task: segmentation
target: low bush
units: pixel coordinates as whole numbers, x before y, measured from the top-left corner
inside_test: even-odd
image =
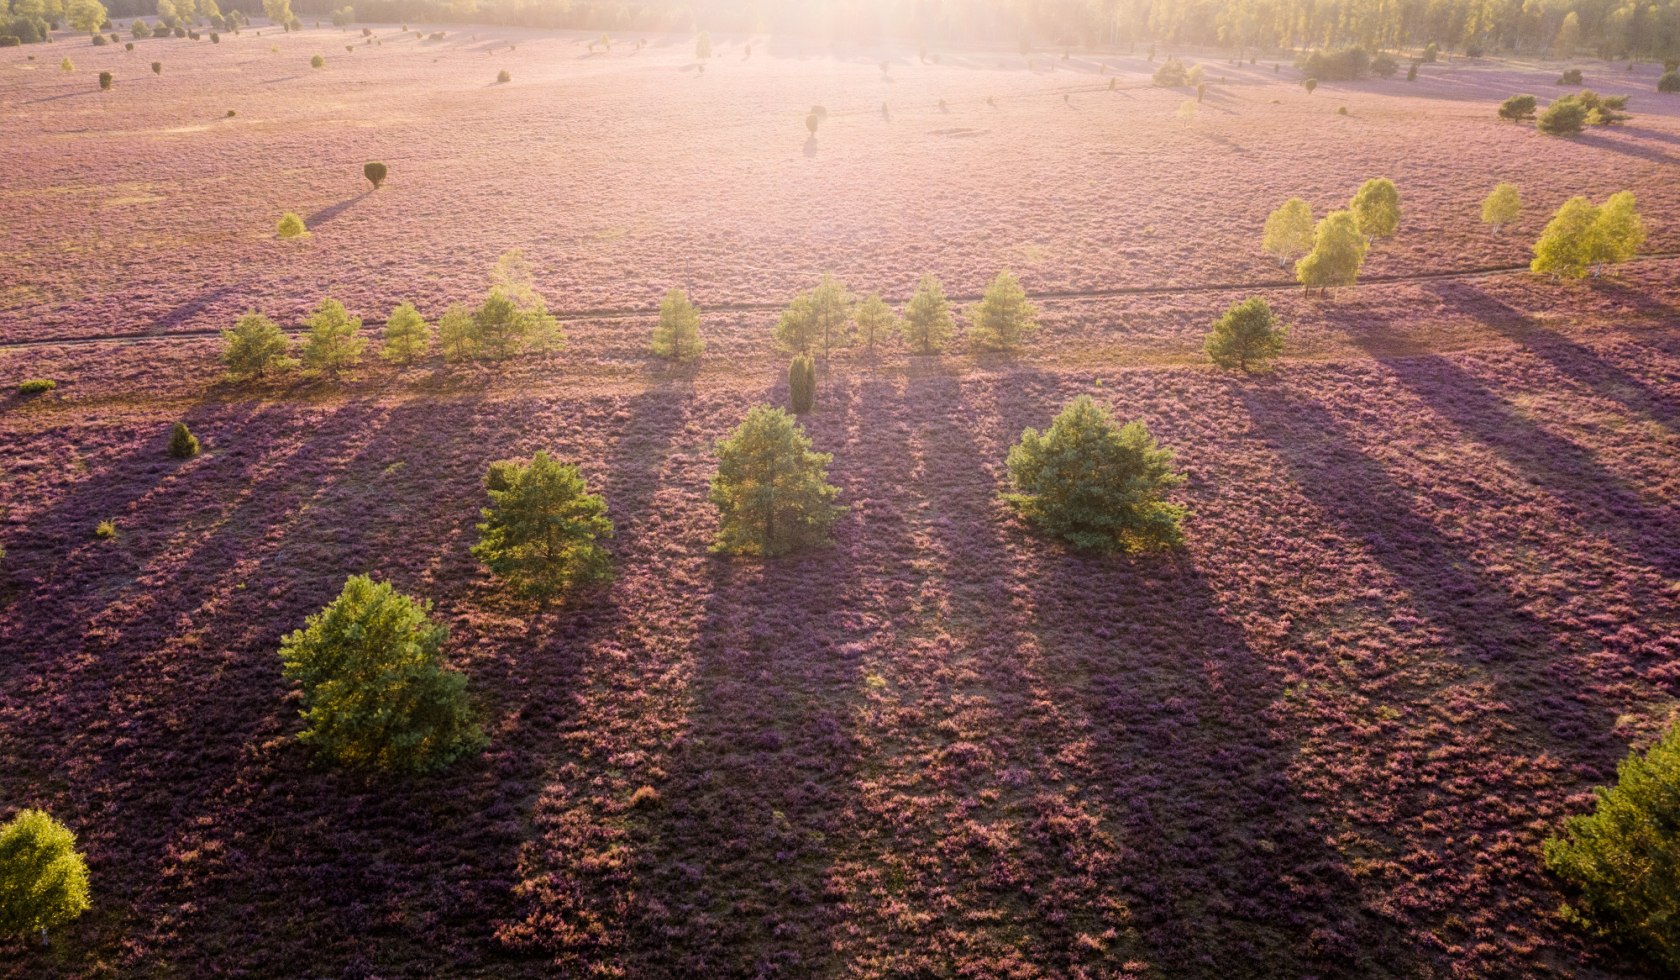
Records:
[[[294,212],[285,212],[277,224],[277,233],[281,239],[292,239],[307,236],[308,231],[302,218]]]
[[[104,91],[110,90],[114,83],[114,78],[111,72],[107,71],[100,71],[98,78],[98,83],[101,90]]]
[[[1577,68],[1564,70],[1558,79],[1556,84],[1561,85],[1583,85],[1583,74],[1581,69]]]
[[[312,57],[310,62],[312,69],[324,69],[325,61],[321,55],[317,54]]]
[[[1398,72],[1398,64],[1395,58],[1387,54],[1379,54],[1370,60],[1369,70],[1372,74],[1385,79],[1393,77]]]
[[[511,83],[511,75],[506,69],[499,71],[497,78],[497,83],[502,84]]]
[[[114,539],[117,535],[117,528],[115,522],[110,520],[102,520],[96,524],[94,532],[95,537],[101,540],[109,540]]]
[[[1537,98],[1532,95],[1513,95],[1503,101],[1498,110],[1498,116],[1502,119],[1514,122],[1523,122],[1535,117],[1537,106]]]
[[[381,162],[369,162],[364,164],[363,175],[376,190],[380,188],[388,175],[388,166]]]
[[[1175,58],[1170,58],[1155,71],[1152,82],[1157,86],[1166,87],[1177,87],[1184,86],[1187,82],[1187,71],[1181,62]]]
[[[161,75],[163,68],[161,61],[153,61],[150,66],[155,75]]]
[[[199,454],[201,448],[199,440],[190,430],[186,423],[178,421],[173,424],[168,446],[169,455],[178,459],[186,459],[191,458]]]
[[[1657,90],[1663,93],[1673,93],[1680,92],[1680,72],[1672,69],[1665,72],[1658,81]]]
[[[50,392],[56,389],[58,383],[53,379],[39,378],[41,379],[29,379],[19,383],[17,390],[20,395],[29,396]]]

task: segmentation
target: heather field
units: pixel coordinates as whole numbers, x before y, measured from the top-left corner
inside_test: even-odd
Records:
[[[1552,97],[1557,65],[1460,60],[1425,67],[1419,79],[1297,86],[1298,72],[1205,59],[1216,82],[1192,119],[1139,56],[946,52],[924,65],[913,48],[839,49],[773,38],[726,38],[701,74],[688,37],[620,37],[592,53],[583,35],[466,28],[424,43],[388,27],[254,36],[0,49],[0,546],[0,814],[39,805],[76,830],[93,879],[93,908],[42,946],[0,938],[3,976],[1641,977],[1652,968],[1562,922],[1539,844],[1669,725],[1680,697],[1680,204],[1680,96],[1656,96],[1653,67],[1589,66],[1588,85],[1633,94],[1630,123],[1566,141],[1496,121],[1492,106],[1517,91]],[[901,300],[925,271],[970,298],[1004,265],[1041,297],[1043,330],[1020,356],[846,351],[821,365],[819,406],[802,420],[845,504],[830,546],[768,561],[712,555],[714,447],[754,404],[787,402],[787,360],[769,342],[777,309],[824,271]],[[490,744],[439,774],[384,778],[313,764],[275,649],[359,571],[434,600]],[[290,327],[326,293],[375,322],[403,298],[429,312],[482,297],[491,262],[519,246],[570,335],[565,351],[490,364],[363,365],[337,380],[226,381],[214,333],[253,306]],[[1091,556],[1046,540],[1001,500],[1009,446],[1080,393],[1147,425],[1185,471],[1186,548],[1169,554]],[[511,599],[471,555],[488,463],[540,450],[577,463],[609,503],[617,580],[543,608]],[[1399,235],[1372,250],[1366,285],[1306,299],[1258,246],[1265,214],[1293,194],[1326,211],[1373,175],[1394,177],[1406,212]],[[1634,190],[1649,231],[1642,257],[1593,282],[1558,283],[1515,270],[1561,200]],[[1294,328],[1278,371],[1252,376],[1213,371],[1200,351],[1209,320],[1248,294],[1264,295]],[[646,355],[651,310],[672,284],[692,290],[708,347],[698,365],[665,365]],[[1501,179],[1523,187],[1525,218],[1497,238],[1479,223],[1478,202]],[[163,451],[177,419],[204,442],[188,461]],[[280,211],[304,214],[310,238],[277,240]],[[360,166],[389,162],[387,186],[367,193]],[[45,397],[14,393],[31,376],[60,381]],[[802,123],[812,103],[831,114],[813,141]]]

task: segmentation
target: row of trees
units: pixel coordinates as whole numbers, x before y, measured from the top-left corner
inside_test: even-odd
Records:
[[[878,344],[899,336],[912,351],[926,355],[943,350],[956,334],[956,321],[938,278],[924,274],[901,317],[877,293],[858,298],[832,276],[824,276],[814,288],[796,295],[775,325],[773,337],[780,350],[827,356],[833,349],[862,345],[873,351]],[[963,339],[970,350],[1018,352],[1038,329],[1037,312],[1014,273],[1005,270],[992,279],[980,301],[963,312],[970,323]]]
[[[1293,197],[1269,215],[1262,233],[1262,248],[1286,267],[1293,261],[1297,279],[1307,291],[1354,284],[1373,239],[1391,237],[1398,229],[1401,214],[1399,193],[1389,178],[1373,178],[1360,187],[1345,210],[1333,211],[1315,224],[1310,204]]]

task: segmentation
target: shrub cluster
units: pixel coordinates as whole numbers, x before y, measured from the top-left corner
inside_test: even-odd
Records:
[[[1371,57],[1367,51],[1357,46],[1334,51],[1313,51],[1297,61],[1295,66],[1308,77],[1321,80],[1354,80],[1364,76],[1371,65]]]
[[[1564,203],[1543,231],[1535,246],[1531,268],[1535,273],[1550,274],[1562,278],[1582,278],[1588,275],[1599,276],[1606,266],[1631,259],[1645,240],[1645,228],[1632,192],[1623,191],[1610,196],[1602,206],[1595,206],[1585,197],[1574,197]]]

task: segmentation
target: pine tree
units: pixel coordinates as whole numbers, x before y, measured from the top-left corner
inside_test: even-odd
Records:
[[[1227,368],[1236,367],[1246,372],[1255,368],[1264,368],[1270,360],[1282,353],[1288,328],[1278,323],[1268,303],[1261,297],[1252,297],[1231,307],[1215,321],[1203,347],[1215,364]]]
[[[431,618],[431,604],[397,592],[389,583],[376,583],[364,574],[348,578],[339,596],[282,641],[279,652],[285,677],[301,687],[305,726],[298,739],[314,748],[324,759],[349,767],[412,772],[435,770],[485,745],[485,738],[471,718],[464,675],[447,668],[442,651],[448,629]]]
[[[719,468],[712,482],[710,498],[720,511],[720,528],[712,550],[724,553],[770,557],[826,542],[829,525],[845,509],[832,503],[839,491],[827,483],[827,468],[832,456],[812,451],[810,441],[793,417],[780,409],[761,406],[753,408],[728,438],[718,442]]]
[[[1680,809],[1680,728],[1673,727],[1646,753],[1631,752],[1619,765],[1616,785],[1598,788],[1594,812],[1569,818],[1561,833],[1543,842],[1544,864],[1571,887],[1573,899],[1561,909],[1564,918],[1600,935],[1642,950],[1669,975],[1680,974],[1680,826],[1674,816]]]
[[[310,369],[334,374],[359,363],[366,341],[359,335],[361,318],[350,316],[342,304],[330,297],[322,300],[305,322],[308,329],[301,352],[304,365]]]
[[[289,356],[290,341],[274,322],[259,313],[250,310],[238,320],[233,328],[222,331],[222,338],[225,344],[222,357],[231,375],[237,379],[262,377],[271,372],[285,371],[297,366],[297,361]]]
[[[699,314],[684,291],[672,287],[661,301],[660,318],[652,336],[651,349],[656,356],[665,357],[681,362],[688,362],[698,358],[705,346],[699,335]]]
[[[1513,183],[1499,183],[1483,202],[1481,212],[1482,221],[1491,226],[1493,233],[1497,235],[1504,226],[1514,223],[1521,215],[1521,202],[1519,190]]]
[[[1268,216],[1263,233],[1263,250],[1278,260],[1279,264],[1286,267],[1312,250],[1314,236],[1312,208],[1301,198],[1291,198]]]
[[[789,396],[792,409],[796,415],[807,414],[813,407],[816,394],[816,377],[814,361],[807,355],[795,355],[790,365],[789,374]]]
[[[88,871],[83,856],[77,851],[75,834],[44,811],[24,808],[0,829],[0,936],[38,933],[45,944],[48,930],[78,917],[90,908]]]
[[[510,463],[493,466],[485,483],[493,506],[483,510],[479,542],[470,551],[522,595],[545,598],[562,595],[579,586],[611,579],[611,555],[600,543],[615,534],[603,497],[589,493],[578,466],[560,463],[539,450],[527,464]]]
[[[812,290],[798,294],[783,313],[775,329],[774,338],[781,350],[807,354],[819,345],[825,357],[832,347],[851,346],[850,323],[855,298],[834,277],[825,275]]]
[[[878,341],[883,342],[902,329],[899,318],[878,294],[871,293],[862,300],[854,310],[853,319],[857,337],[864,343],[872,354]]]
[[[997,275],[988,287],[981,301],[968,311],[972,322],[967,334],[968,343],[979,351],[1018,351],[1037,329],[1036,309],[1029,301],[1018,279],[1007,269]]]
[[[478,354],[477,328],[470,310],[460,303],[454,303],[449,306],[438,322],[438,342],[445,359],[454,362],[475,359]]]
[[[199,454],[201,448],[199,440],[193,435],[185,422],[177,421],[172,426],[168,449],[170,456],[179,459],[186,459],[191,458]]]
[[[1182,543],[1181,523],[1188,511],[1165,500],[1166,492],[1184,481],[1172,468],[1173,452],[1159,447],[1141,421],[1120,426],[1108,411],[1083,395],[1068,404],[1043,434],[1029,427],[1008,454],[1006,464],[1012,489],[1003,498],[1045,532],[1083,549],[1141,551],[1176,547]]]
[[[1349,207],[1355,218],[1360,232],[1368,239],[1391,237],[1397,229],[1400,217],[1399,195],[1394,183],[1387,178],[1375,178],[1366,182],[1353,197]]]
[[[1297,277],[1307,292],[1316,287],[1322,290],[1339,285],[1352,285],[1356,280],[1368,247],[1368,243],[1351,211],[1337,211],[1328,215],[1316,226],[1313,250],[1296,264]]]
[[[381,357],[393,363],[407,365],[426,353],[430,345],[430,327],[412,303],[404,302],[392,309],[384,327]]]
[[[907,343],[916,353],[929,354],[942,350],[953,332],[954,324],[940,282],[933,275],[924,275],[906,308],[904,334]]]

